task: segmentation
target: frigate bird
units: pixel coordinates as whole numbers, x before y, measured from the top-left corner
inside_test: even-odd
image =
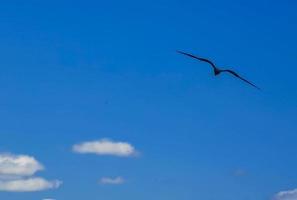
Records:
[[[245,79],[238,74],[232,70],[228,69],[221,69],[216,66],[213,62],[207,59],[200,57],[198,57],[194,55],[180,51],[177,51],[178,53],[188,56],[192,58],[197,59],[201,61],[205,62],[211,65],[214,71],[214,75],[216,76],[224,72],[225,72],[229,73],[245,82],[256,88],[260,90],[260,88],[256,86],[256,85]]]

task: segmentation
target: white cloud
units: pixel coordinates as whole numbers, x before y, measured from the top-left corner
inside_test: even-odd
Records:
[[[57,180],[53,181],[48,181],[42,178],[30,178],[28,179],[8,180],[4,181],[0,181],[0,191],[13,192],[31,192],[40,191],[48,189],[54,189],[59,187],[62,183],[62,182]]]
[[[37,172],[37,171],[42,170],[45,168],[33,157],[25,155],[20,155],[4,154],[0,154],[0,174],[2,177],[5,176],[30,176]]]
[[[48,198],[46,198],[44,199],[42,200],[55,200],[57,199]]]
[[[73,146],[73,151],[75,152],[84,154],[89,153],[93,153],[99,155],[109,155],[120,156],[124,157],[136,155],[137,153],[134,147],[130,144],[126,142],[115,142],[111,140],[107,139],[102,139],[102,140],[86,142],[79,144]]]
[[[49,181],[43,178],[36,177],[32,177],[35,173],[39,171],[44,169],[43,165],[37,161],[34,157],[26,155],[0,154],[0,191],[13,192],[32,192],[58,188],[63,182],[57,180]]]
[[[109,177],[104,177],[100,179],[100,182],[101,184],[105,184],[116,185],[122,184],[126,181],[121,177],[111,178]]]
[[[276,194],[274,199],[277,200],[297,200],[297,189],[292,189],[294,190],[282,191]]]

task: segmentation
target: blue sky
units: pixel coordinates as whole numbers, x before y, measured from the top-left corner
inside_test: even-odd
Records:
[[[288,0],[280,1],[233,1],[197,0],[183,1],[179,0],[121,1],[35,1],[1,1],[0,6],[0,51],[1,55],[0,64],[0,150],[1,156],[15,160],[22,158],[31,163],[30,169],[40,163],[44,169],[33,168],[31,172],[9,172],[18,180],[41,178],[49,183],[64,182],[31,192],[0,191],[0,199],[10,200],[57,199],[103,199],[107,200],[124,199],[160,199],[182,200],[186,199],[255,200],[271,199],[292,200],[297,199],[297,150],[296,146],[297,134],[297,81],[295,77],[297,62],[296,2]],[[229,66],[262,88],[262,93],[228,75],[214,77],[210,68],[206,65],[177,54],[175,50],[182,50],[212,59],[220,66]],[[106,155],[73,151],[73,146],[98,141],[108,141],[116,145],[122,142],[137,151],[137,155]],[[0,161],[0,183],[6,184],[11,181],[2,170]],[[100,183],[101,178],[113,179],[108,183]],[[13,170],[18,164],[10,163]]]

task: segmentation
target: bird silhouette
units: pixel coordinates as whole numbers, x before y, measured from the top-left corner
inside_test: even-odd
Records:
[[[256,86],[256,85],[245,79],[238,74],[232,70],[228,69],[221,69],[216,66],[213,62],[209,60],[204,58],[198,57],[194,55],[180,51],[177,51],[178,53],[188,56],[192,58],[197,59],[201,61],[205,62],[211,65],[214,71],[214,75],[216,76],[224,72],[225,72],[229,73],[245,82],[258,89],[259,91],[260,89],[260,88]]]

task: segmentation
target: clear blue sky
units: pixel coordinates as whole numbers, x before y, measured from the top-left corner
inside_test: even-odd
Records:
[[[28,200],[50,198],[61,200],[101,199],[108,200],[128,199],[133,200],[188,200],[193,199],[216,200],[257,200],[270,199],[280,191],[297,188],[297,103],[297,51],[296,2],[292,0],[277,1],[261,0],[238,1],[226,0],[185,0],[69,1],[64,0],[40,1],[12,1],[0,2],[0,70],[0,153],[32,156],[45,166],[46,170],[37,172],[35,176],[64,181],[60,188],[35,192],[0,192],[0,200]],[[87,141],[93,141],[108,138],[117,141],[124,141],[134,146],[141,155],[134,157],[101,156],[90,154],[81,155],[72,151],[72,145]],[[209,66],[177,54],[174,50],[182,50],[213,59],[218,65],[229,66],[262,88],[262,93],[228,75],[214,77]],[[120,185],[107,185],[97,184],[100,177],[123,177],[126,181]]]

